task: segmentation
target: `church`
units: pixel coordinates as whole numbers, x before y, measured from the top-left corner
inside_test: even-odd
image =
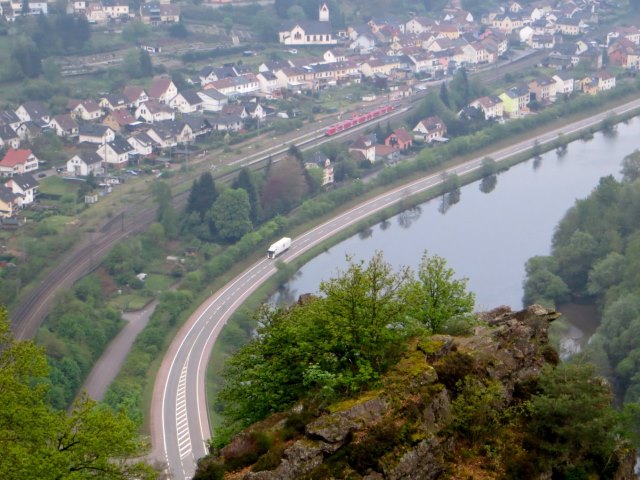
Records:
[[[329,20],[330,15],[329,9],[326,3],[322,3],[319,7],[319,19],[316,21],[289,21],[284,23],[279,32],[279,39],[280,43],[293,46],[314,45],[332,45],[337,43],[337,39],[334,40],[331,25]]]

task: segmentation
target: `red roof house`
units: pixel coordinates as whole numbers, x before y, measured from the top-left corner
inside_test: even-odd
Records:
[[[0,176],[12,176],[15,174],[21,174],[30,172],[38,169],[38,160],[29,149],[9,149],[2,160],[0,160]]]

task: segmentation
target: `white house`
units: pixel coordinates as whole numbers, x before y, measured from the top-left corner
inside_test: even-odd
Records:
[[[153,139],[145,132],[138,132],[126,139],[139,155],[143,156],[147,156],[151,154],[153,150],[155,143]]]
[[[14,175],[4,184],[11,189],[13,193],[19,195],[17,201],[18,207],[24,207],[33,203],[34,203],[37,192],[38,182],[32,175],[28,173]]]
[[[135,148],[129,144],[129,142],[123,137],[117,136],[111,141],[98,148],[96,153],[102,158],[105,163],[116,168],[122,168],[128,164],[130,154],[135,152]]]
[[[168,120],[174,120],[175,116],[175,112],[170,106],[159,103],[157,100],[151,99],[150,100],[140,105],[136,110],[134,115],[136,119],[143,119],[149,123],[155,123]]]
[[[209,89],[205,90],[199,91],[197,93],[201,99],[203,103],[203,110],[209,112],[216,112],[221,110],[228,102],[228,97],[214,89]]]
[[[79,137],[78,139],[79,143],[87,142],[85,143],[104,144],[110,142],[115,138],[115,134],[114,130],[104,125],[96,124],[84,124],[79,127]]]
[[[203,101],[195,90],[185,90],[187,91],[180,92],[169,101],[170,107],[179,111],[184,114],[200,112],[203,110]]]
[[[86,176],[90,174],[97,175],[102,174],[104,170],[102,165],[103,159],[96,151],[86,151],[75,155],[66,162],[66,171],[76,176]]]

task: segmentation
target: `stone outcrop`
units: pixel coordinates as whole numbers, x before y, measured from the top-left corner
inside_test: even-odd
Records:
[[[560,315],[555,312],[535,305],[517,313],[503,307],[482,314],[482,324],[476,328],[473,335],[462,337],[439,335],[415,341],[405,356],[383,377],[383,388],[331,406],[306,422],[302,430],[284,443],[270,461],[232,474],[229,478],[252,480],[281,480],[333,478],[348,478],[372,480],[436,480],[447,470],[451,474],[451,453],[456,447],[456,438],[446,430],[452,423],[452,402],[460,381],[467,376],[501,385],[503,405],[508,405],[517,393],[519,387],[535,380],[546,363],[558,363],[557,353],[548,345],[548,324]],[[633,455],[628,455],[620,463],[616,480],[633,479]],[[272,429],[283,428],[281,420]],[[466,474],[466,478],[473,478],[473,474]]]

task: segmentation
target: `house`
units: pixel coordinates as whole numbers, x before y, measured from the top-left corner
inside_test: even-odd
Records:
[[[556,94],[563,94],[568,95],[574,92],[574,78],[566,78],[564,79],[558,75],[554,75],[552,78],[556,84]]]
[[[512,13],[506,13],[502,14],[498,14],[493,18],[491,26],[501,32],[506,34],[510,34],[518,30],[524,26],[523,20],[518,14]]]
[[[51,117],[49,110],[39,101],[26,101],[17,108],[15,112],[16,116],[20,119],[21,122],[34,121],[41,120],[47,123],[50,121]]]
[[[79,137],[78,139],[79,143],[83,143],[104,144],[113,141],[115,134],[114,130],[105,125],[97,124],[82,124],[79,128]]]
[[[102,124],[107,126],[116,132],[122,132],[128,127],[136,123],[135,119],[127,109],[117,109],[112,111],[106,115],[102,122]]]
[[[419,121],[412,131],[415,138],[427,143],[431,143],[433,141],[439,141],[444,140],[447,132],[446,125],[440,117],[436,116],[431,116]]]
[[[175,119],[175,112],[170,106],[162,104],[156,100],[150,99],[150,100],[140,105],[136,110],[134,115],[136,119],[142,119],[148,123],[155,123]]]
[[[257,78],[254,74],[250,73],[249,74],[233,77],[229,77],[223,78],[205,85],[204,89],[214,89],[230,98],[258,92],[260,89],[260,84]]]
[[[140,104],[141,104],[149,100],[149,97],[143,87],[135,86],[131,86],[131,85],[124,88],[123,94],[127,99],[129,108],[138,108]]]
[[[63,138],[73,138],[78,136],[79,132],[79,126],[71,114],[62,114],[58,115],[55,115],[51,121],[50,125],[54,130],[57,135]]]
[[[477,99],[471,102],[469,106],[473,107],[478,108],[482,111],[486,120],[498,118],[502,118],[504,113],[504,105],[501,99],[494,95],[489,96],[484,96]]]
[[[579,18],[569,17],[563,17],[558,19],[555,23],[558,32],[562,35],[573,36],[577,36],[581,34],[584,26],[584,24]]]
[[[555,47],[555,36],[547,34],[534,34],[529,37],[528,42],[532,49],[551,49]]]
[[[213,117],[207,117],[214,131],[227,131],[236,132],[240,131],[243,127],[243,120],[239,116],[235,115],[220,115]]]
[[[22,208],[34,203],[36,197],[39,184],[35,178],[29,173],[15,174],[5,183],[5,186],[11,189],[13,193],[18,195],[17,202],[18,206]]]
[[[84,14],[87,19],[89,23],[93,23],[95,24],[99,23],[103,23],[107,21],[107,16],[105,10],[100,2],[90,2],[86,7]]]
[[[0,110],[0,126],[9,126],[15,131],[19,126],[23,121],[18,117],[14,111],[8,110]]]
[[[375,137],[364,135],[360,135],[348,148],[348,152],[357,159],[362,160],[367,160],[372,163],[375,162],[375,148],[376,144]]]
[[[122,136],[117,136],[110,142],[105,144],[97,149],[97,153],[107,165],[117,168],[122,168],[128,164],[130,155],[135,152],[135,148]]]
[[[405,23],[404,29],[406,33],[419,34],[431,31],[432,27],[435,25],[435,21],[433,19],[426,17],[416,16]]]
[[[269,71],[261,72],[256,75],[256,77],[260,86],[260,92],[270,95],[276,90],[278,89],[277,80],[278,80],[276,76],[273,72]]]
[[[140,7],[140,16],[142,23],[155,26],[165,23],[178,23],[180,20],[180,7],[177,5],[162,1],[151,1],[142,4]]]
[[[32,172],[37,170],[40,163],[30,149],[9,149],[6,153],[2,160],[0,160],[0,176],[10,176]]]
[[[16,129],[16,133],[21,141],[33,142],[33,141],[41,136],[44,132],[49,130],[49,123],[45,123],[41,120],[37,121],[27,121],[23,123]]]
[[[305,161],[304,165],[306,169],[322,169],[323,175],[321,186],[325,186],[334,182],[334,172],[333,167],[329,158],[325,154],[320,151],[315,151],[308,160]]]
[[[153,149],[156,144],[152,138],[145,132],[137,132],[127,139],[127,140],[137,153],[142,156],[147,156],[152,154]]]
[[[279,31],[279,42],[286,45],[329,45],[337,43],[337,39],[333,37],[331,25],[329,18],[329,9],[326,3],[322,3],[319,7],[319,17],[318,21],[291,21],[283,23]]]
[[[264,109],[260,103],[256,102],[249,102],[244,105],[244,109],[246,113],[250,118],[257,119],[261,121],[266,118],[266,113]]]
[[[201,115],[182,115],[182,121],[188,125],[191,130],[193,135],[195,138],[206,135],[212,132],[212,127],[208,119]]]
[[[129,98],[125,94],[113,93],[100,98],[99,103],[100,108],[109,111],[127,109],[129,105]]]
[[[532,99],[528,87],[524,86],[516,86],[498,95],[504,105],[504,113],[511,117],[515,117],[528,112],[528,105]]]
[[[597,86],[597,91],[600,92],[608,90],[615,88],[616,84],[616,77],[609,72],[605,71],[600,71],[591,77],[591,82]]]
[[[71,111],[71,115],[75,118],[80,118],[86,121],[90,121],[98,119],[102,116],[103,112],[99,105],[96,101],[89,99],[85,100],[79,101],[74,101],[70,102]]]
[[[176,96],[178,92],[177,88],[170,77],[159,77],[154,79],[153,83],[148,92],[149,99],[157,100],[161,104],[169,104],[170,100]]]
[[[151,138],[163,148],[165,148],[179,144],[186,144],[195,140],[195,136],[189,124],[183,121],[165,121],[151,126],[146,132]]]
[[[15,149],[19,148],[20,144],[20,139],[18,135],[13,128],[9,125],[0,125],[0,147],[7,147]]]
[[[528,87],[532,95],[532,100],[542,101],[551,100],[555,99],[557,85],[554,79],[550,77],[540,77],[529,82]]]
[[[102,5],[104,11],[107,18],[118,19],[124,17],[129,17],[129,5],[128,1],[124,0],[101,0]]]
[[[170,106],[184,114],[199,112],[203,111],[203,101],[195,90],[185,90],[187,91],[180,92],[168,102]]]
[[[18,194],[14,194],[12,190],[8,187],[0,183],[0,218],[9,218],[14,216],[18,208],[18,201],[20,196]]]
[[[95,151],[85,151],[75,155],[66,162],[66,171],[76,176],[88,176],[89,174],[98,175],[104,173],[103,164],[103,158]]]
[[[390,76],[393,70],[406,66],[405,62],[400,57],[394,56],[386,56],[384,57],[366,61],[361,66],[361,71],[364,76],[368,77],[372,77],[377,74],[380,74]]]
[[[393,147],[402,151],[406,151],[411,147],[413,143],[413,139],[409,133],[403,128],[398,128],[391,133],[384,141],[385,145]]]
[[[221,110],[228,102],[228,97],[222,94],[214,89],[207,89],[209,90],[198,91],[197,93],[202,101],[202,110],[206,112],[216,112]]]
[[[350,43],[349,46],[350,50],[355,50],[361,54],[366,54],[370,52],[375,48],[376,42],[373,34],[363,33]]]
[[[299,91],[311,89],[312,85],[312,81],[306,79],[308,73],[305,69],[296,67],[289,68],[280,69],[274,72],[278,80],[278,87],[284,89],[295,91]],[[313,73],[309,75],[313,78]]]

